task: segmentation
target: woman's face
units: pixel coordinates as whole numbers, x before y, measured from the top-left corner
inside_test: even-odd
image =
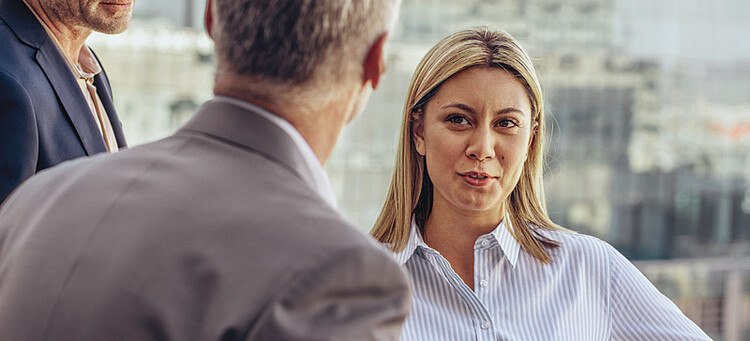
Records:
[[[531,121],[531,106],[524,86],[511,73],[499,68],[473,67],[456,74],[444,82],[436,95],[425,106],[421,124],[415,124],[413,131],[417,152],[425,157],[427,170],[434,187],[433,210],[444,208],[456,210],[465,214],[479,213],[496,214],[502,219],[502,204],[517,184],[530,146],[532,133],[537,123]]]

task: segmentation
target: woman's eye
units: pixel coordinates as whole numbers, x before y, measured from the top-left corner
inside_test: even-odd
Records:
[[[448,117],[447,116],[446,121],[447,121],[454,124],[461,125],[467,124],[468,122],[465,117],[458,115],[452,115]]]
[[[509,128],[514,127],[518,125],[515,121],[508,119],[505,119],[498,121],[497,125],[500,127],[507,128]]]

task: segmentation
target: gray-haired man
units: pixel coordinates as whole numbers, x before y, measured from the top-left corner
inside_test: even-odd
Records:
[[[67,163],[29,180],[6,202],[0,215],[0,333],[7,340],[351,340],[397,339],[408,304],[408,285],[404,274],[383,250],[340,217],[322,165],[328,158],[343,126],[357,114],[384,72],[385,44],[397,10],[398,0],[217,0],[209,1],[206,20],[209,33],[215,39],[218,62],[215,87],[216,98],[203,106],[191,121],[170,138],[115,154]]]

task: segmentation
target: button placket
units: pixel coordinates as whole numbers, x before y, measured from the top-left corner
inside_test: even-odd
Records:
[[[484,248],[475,249],[475,282],[479,285],[476,289],[476,294],[480,300],[486,303],[487,292],[486,290],[489,286],[489,275],[490,270],[479,264],[488,264],[490,261],[490,250],[486,248],[491,244],[489,240],[484,239],[479,242]]]
[[[493,258],[491,246],[493,245],[491,240],[486,237],[478,241],[475,250],[475,287],[474,296],[481,304],[484,309],[481,313],[475,315],[475,324],[478,340],[493,340],[496,338],[491,315],[489,312],[488,306],[491,294],[489,290],[490,278],[492,274],[492,267],[485,266],[491,263]]]
[[[442,275],[466,303],[469,309],[478,340],[495,340],[496,336],[492,324],[492,317],[486,305],[489,293],[485,290],[478,290],[477,284],[481,286],[483,280],[490,284],[486,277],[490,269],[478,268],[478,265],[486,263],[489,252],[488,247],[493,244],[485,238],[475,243],[475,274],[474,278],[475,288],[468,287],[455,272],[448,261],[436,250],[428,249],[422,249],[426,256],[425,258],[432,266],[432,268]],[[485,260],[478,261],[481,258]]]

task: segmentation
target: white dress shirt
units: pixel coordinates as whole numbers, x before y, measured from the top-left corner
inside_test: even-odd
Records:
[[[214,101],[221,102],[237,106],[256,113],[267,119],[275,124],[288,134],[299,150],[303,158],[304,163],[313,181],[312,185],[318,194],[333,208],[337,208],[337,200],[329,179],[322,165],[307,142],[295,127],[291,123],[275,114],[271,113],[260,107],[245,101],[224,96],[215,96]]]
[[[521,249],[520,245],[502,222],[494,231],[478,238],[474,246],[474,288],[469,288],[454,271],[447,260],[424,242],[417,226],[412,222],[410,238],[405,249],[395,256],[411,275],[414,283],[411,311],[403,327],[402,340],[606,340],[711,340],[708,336],[690,320],[667,298],[660,293],[629,261],[610,245],[594,237],[563,231],[539,230],[543,235],[560,243],[560,247],[549,252],[553,260],[550,264],[544,265]]]

